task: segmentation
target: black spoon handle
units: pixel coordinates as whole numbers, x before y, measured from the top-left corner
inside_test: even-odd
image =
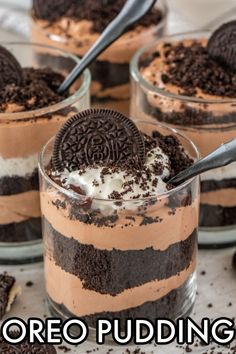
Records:
[[[208,155],[177,175],[172,178],[169,182],[174,185],[178,185],[189,179],[202,173],[216,168],[224,166],[236,161],[236,139],[224,144]]]
[[[140,19],[149,11],[156,1],[157,0],[127,0],[123,8],[119,14],[108,26],[103,32],[99,38],[82,59],[80,63],[75,67],[59,88],[57,92],[61,94],[68,90],[68,89],[88,66],[110,45],[116,40],[124,33],[126,29]]]

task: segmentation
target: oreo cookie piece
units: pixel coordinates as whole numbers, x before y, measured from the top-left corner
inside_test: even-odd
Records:
[[[25,339],[22,343],[18,344],[12,344],[5,342],[3,338],[1,336],[0,339],[0,353],[5,354],[31,354],[29,353],[36,354],[56,354],[57,352],[54,346],[46,344],[39,344],[37,343],[33,344],[29,344]],[[13,331],[8,334],[12,338],[16,338],[20,335],[17,331]]]
[[[6,311],[9,299],[9,295],[12,288],[15,282],[15,278],[6,274],[0,274],[0,320],[4,316]]]
[[[0,46],[0,89],[9,84],[14,84],[18,86],[21,86],[23,82],[23,72],[21,66],[14,56],[7,49],[2,46]]]
[[[71,0],[33,0],[33,8],[35,16],[40,19],[46,20],[50,19],[53,20],[66,14],[66,13],[71,6],[72,2]]]
[[[208,42],[207,49],[210,56],[214,59],[228,66],[232,70],[236,73],[236,19],[220,26],[217,30],[213,33]]]
[[[65,169],[72,171],[84,166],[90,166],[101,163],[122,164],[132,163],[139,165],[143,164],[145,159],[145,147],[144,140],[142,135],[134,123],[128,118],[122,114],[115,111],[104,109],[89,109],[78,114],[72,117],[66,122],[57,135],[55,139],[52,161],[54,168],[59,171]]]

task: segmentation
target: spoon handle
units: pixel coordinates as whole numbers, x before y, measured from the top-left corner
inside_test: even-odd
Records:
[[[172,184],[176,185],[180,184],[185,181],[202,173],[219,167],[222,167],[236,161],[236,139],[235,139],[225,144],[224,144],[208,155],[202,159],[198,161],[188,168],[172,178],[169,182]]]
[[[137,21],[145,15],[149,11],[156,1],[157,0],[147,0],[143,1],[137,0],[127,0],[123,8],[116,18],[111,22],[103,32],[99,38],[82,59],[80,63],[76,66],[65,80],[58,89],[58,93],[61,94],[65,92],[91,63],[95,59],[110,45],[123,34],[126,29]]]

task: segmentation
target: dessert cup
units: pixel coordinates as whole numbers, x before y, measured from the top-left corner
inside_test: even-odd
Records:
[[[7,264],[32,262],[42,259],[42,240],[39,195],[38,170],[37,172],[38,153],[47,140],[55,134],[60,126],[68,117],[85,108],[89,107],[89,97],[90,75],[87,70],[81,79],[71,90],[69,96],[60,103],[32,111],[18,111],[17,105],[9,105],[6,113],[0,113],[0,204],[1,211],[0,216],[0,263]],[[78,58],[63,51],[46,46],[27,43],[4,43],[5,48],[12,52],[23,67],[41,68],[41,64],[37,62],[38,53],[48,53],[61,58],[62,62],[48,62],[47,67],[64,74],[68,74],[67,59],[72,68],[78,63]]]
[[[148,47],[140,49],[135,55],[131,63],[132,89],[132,100],[131,107],[132,115],[141,120],[156,120],[164,123],[185,133],[196,145],[199,149],[202,156],[206,155],[224,143],[225,143],[236,137],[236,98],[228,98],[202,94],[201,98],[197,97],[190,97],[182,95],[172,88],[168,90],[169,85],[159,88],[157,84],[154,86],[150,81],[143,77],[142,67],[153,55],[162,44],[182,41],[199,40],[206,42],[210,35],[210,32],[195,32],[166,37]],[[226,167],[204,173],[201,177],[200,229],[199,238],[199,244],[203,247],[223,247],[235,244],[236,240],[235,228],[236,224],[236,164],[234,163]],[[160,64],[160,74],[162,72]]]
[[[98,107],[114,109],[129,115],[130,103],[129,66],[129,62],[134,54],[142,45],[150,43],[156,38],[160,37],[164,32],[166,27],[168,10],[166,0],[159,0],[156,7],[162,11],[162,18],[158,25],[145,28],[138,26],[126,33],[109,48],[92,64],[90,68],[92,75],[92,83],[91,87],[92,101],[93,106]],[[63,33],[63,27],[67,22],[61,24],[62,28],[59,30],[53,25],[48,24],[43,21],[35,19],[33,15],[31,17],[31,37],[34,42],[52,45],[73,53],[81,58],[94,43],[98,37],[100,33],[89,33],[85,25],[75,25],[74,34],[72,29],[72,33],[66,34],[66,26]],[[48,60],[49,55],[43,54],[39,59],[42,63]]]
[[[142,317],[152,320],[159,317],[166,317],[174,320],[189,313],[194,303],[196,290],[196,268],[199,198],[199,178],[197,177],[164,194],[142,199],[111,200],[93,199],[64,188],[55,183],[47,174],[47,168],[52,156],[53,138],[44,147],[40,156],[39,167],[40,173],[41,203],[43,219],[46,290],[51,313],[64,319],[76,316],[84,319],[91,328],[93,334],[97,318],[120,319],[123,331],[126,319]],[[149,135],[155,130],[164,135],[174,135],[178,137],[189,156],[198,159],[198,151],[189,140],[175,131],[160,125],[144,122],[137,123],[139,129]]]

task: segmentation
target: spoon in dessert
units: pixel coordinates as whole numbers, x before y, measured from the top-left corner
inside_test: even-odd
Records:
[[[63,94],[75,81],[88,66],[109,46],[123,34],[128,27],[132,25],[137,21],[141,19],[152,7],[157,0],[127,0],[124,6],[121,11],[116,17],[106,28],[98,39],[90,49],[85,55],[80,62],[72,71],[64,81],[59,88],[58,91],[59,94]]]
[[[235,161],[236,161],[236,138],[227,143],[222,145],[218,148],[205,157],[201,159],[169,180],[169,184],[170,183],[174,185],[178,185],[193,177],[194,177],[202,173],[216,168],[225,166]]]

